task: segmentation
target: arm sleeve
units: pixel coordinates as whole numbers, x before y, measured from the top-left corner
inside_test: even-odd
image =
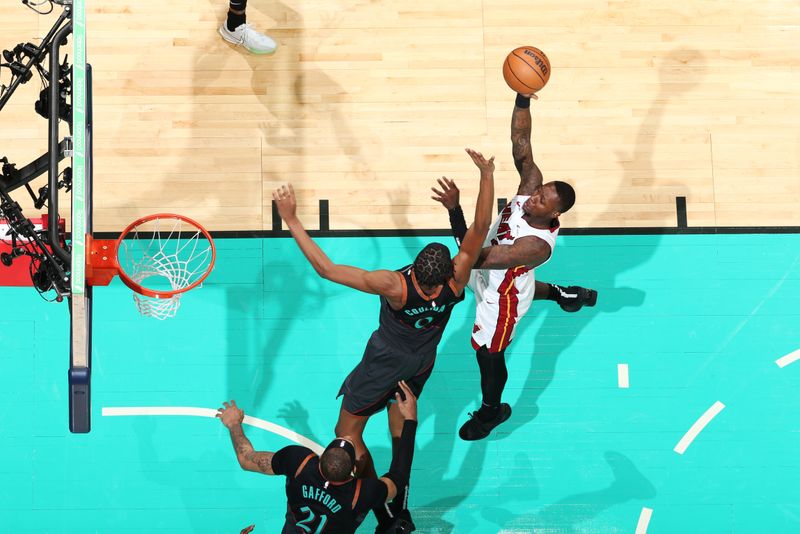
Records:
[[[362,492],[354,510],[358,513],[362,513],[374,508],[383,506],[388,497],[388,487],[384,482],[377,479],[362,479]]]
[[[399,489],[408,484],[410,477],[411,465],[413,460],[415,436],[418,421],[406,420],[404,424],[395,455],[393,457],[389,472],[383,476],[391,479]]]
[[[467,232],[467,227],[463,211],[460,204],[453,209],[448,211],[451,228],[452,233],[459,248]]]
[[[272,469],[276,475],[294,476],[297,469],[309,454],[315,454],[310,449],[300,446],[288,446],[281,449],[274,454],[272,460]]]

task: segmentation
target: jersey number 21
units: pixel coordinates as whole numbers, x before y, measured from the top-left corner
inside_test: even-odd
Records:
[[[312,527],[310,526],[316,518],[315,514],[308,506],[300,508],[301,512],[308,513],[308,517],[297,523],[297,526],[301,528],[308,533],[312,533]],[[317,528],[313,532],[313,534],[320,534],[322,533],[327,522],[327,516],[323,514],[319,516],[320,518],[320,522]]]

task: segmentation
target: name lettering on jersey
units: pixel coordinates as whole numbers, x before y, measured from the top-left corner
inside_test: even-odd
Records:
[[[511,216],[511,204],[507,204],[501,213],[501,220],[496,233],[496,237],[491,240],[491,245],[497,245],[502,240],[513,240],[514,238],[511,232],[511,228],[508,222]],[[519,205],[519,202],[515,203]]]
[[[338,512],[342,508],[334,498],[320,488],[306,485],[302,485],[302,494],[304,498],[316,500],[320,502],[334,513]]]
[[[425,307],[405,309],[404,311],[407,315],[412,316],[418,315],[422,313],[429,313],[431,312],[442,313],[446,310],[447,306],[451,306],[455,305],[455,301],[438,307],[435,306]]]
[[[454,306],[457,302],[450,302],[450,303],[436,307],[434,302],[429,308],[428,306],[416,308],[405,309],[404,312],[409,316],[413,317],[420,314],[427,313],[444,313],[448,307]],[[430,316],[426,317],[423,317],[417,320],[413,326],[417,329],[423,329],[434,321],[434,317]]]

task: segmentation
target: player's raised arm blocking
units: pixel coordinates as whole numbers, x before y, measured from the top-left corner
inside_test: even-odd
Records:
[[[471,149],[465,149],[480,172],[479,194],[476,202],[474,222],[467,231],[458,253],[453,259],[455,284],[462,290],[469,281],[470,272],[478,257],[492,221],[494,200],[494,172],[495,168],[493,156],[487,160],[482,154]]]
[[[317,273],[323,278],[367,293],[381,295],[392,301],[398,301],[402,299],[402,285],[399,273],[389,270],[382,270],[370,271],[352,266],[334,263],[309,236],[296,214],[296,199],[293,187],[290,185],[281,187],[273,192],[273,198],[277,205],[280,216],[286,223],[292,235],[303,253]]]
[[[460,192],[454,181],[446,177],[442,176],[437,182],[441,191],[435,187],[430,188],[434,194],[431,198],[442,204],[448,211],[449,219],[453,235],[458,246],[460,247],[468,229],[466,223],[463,211],[460,205]]]

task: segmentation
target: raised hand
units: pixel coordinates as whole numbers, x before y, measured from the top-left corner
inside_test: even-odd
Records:
[[[465,150],[471,158],[474,163],[480,170],[482,174],[486,173],[491,174],[495,171],[494,156],[487,160],[481,153],[476,151],[472,149],[467,148]]]
[[[442,190],[440,191],[434,187],[431,188],[434,194],[431,198],[441,203],[446,209],[451,210],[458,206],[460,202],[460,192],[454,181],[443,176],[437,180],[439,185]]]
[[[217,412],[216,417],[221,419],[224,426],[229,429],[242,423],[244,418],[244,412],[237,406],[235,401],[231,399],[230,403],[226,402],[223,402],[224,407],[219,408]]]
[[[288,186],[282,186],[274,191],[273,192],[273,198],[275,201],[281,218],[288,223],[292,219],[296,218],[296,200],[294,191],[292,185],[288,183]]]

